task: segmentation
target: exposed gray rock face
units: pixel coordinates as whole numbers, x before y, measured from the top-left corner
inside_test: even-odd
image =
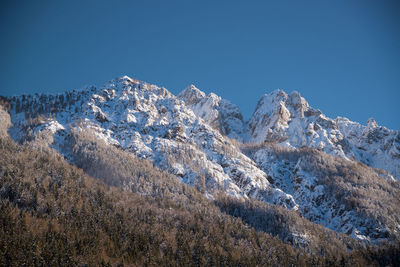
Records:
[[[219,131],[222,134],[235,139],[242,140],[245,130],[245,125],[243,121],[243,117],[238,107],[227,100],[223,99],[215,94],[211,93],[208,96],[193,85],[191,85],[179,94],[178,98],[182,99],[186,104],[197,116],[202,118],[208,124]]]

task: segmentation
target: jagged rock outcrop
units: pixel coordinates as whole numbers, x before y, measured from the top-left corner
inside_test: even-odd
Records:
[[[331,119],[327,117],[319,110],[310,107],[306,100],[297,92],[293,92],[289,95],[281,90],[277,90],[269,94],[264,95],[259,101],[253,115],[248,122],[249,142],[254,143],[261,143],[266,142],[277,143],[288,147],[299,148],[304,146],[319,149],[327,153],[345,158],[350,160],[354,159],[375,168],[379,168],[387,171],[390,175],[384,175],[390,180],[392,175],[395,179],[400,179],[400,132],[388,129],[380,126],[372,118],[368,121],[367,126],[362,125],[344,118]]]
[[[207,124],[220,131],[220,133],[234,139],[242,140],[245,132],[245,124],[243,120],[243,117],[238,107],[227,100],[221,98],[213,93],[210,93],[208,96],[193,85],[191,85],[178,95],[178,98],[182,99],[186,104],[197,116],[202,118]]]

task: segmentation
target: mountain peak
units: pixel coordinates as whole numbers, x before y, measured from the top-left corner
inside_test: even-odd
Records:
[[[367,127],[371,129],[378,127],[378,124],[374,118],[369,118],[371,119],[368,119],[367,123]]]
[[[177,96],[185,102],[186,106],[190,108],[197,116],[202,118],[208,124],[219,131],[220,133],[236,139],[241,139],[245,128],[242,115],[238,107],[230,102],[213,93],[207,95],[193,85],[190,85]]]
[[[262,99],[264,99],[265,103],[269,103],[271,104],[278,103],[282,101],[285,101],[288,97],[287,93],[283,90],[281,89],[277,89],[267,94],[265,94],[261,97],[260,101]]]
[[[272,91],[272,92],[267,95],[285,96],[288,94],[282,89],[279,88]]]
[[[305,143],[299,137],[304,135],[300,121],[304,119],[305,116],[312,116],[317,117],[322,113],[310,107],[307,101],[301,96],[299,92],[294,91],[289,94],[280,89],[278,89],[262,96],[258,102],[257,106],[249,122],[249,134],[251,142],[259,142],[270,141],[287,140],[289,136],[295,136],[296,142],[294,143],[301,144]],[[295,126],[289,135],[286,131],[291,128],[289,124],[295,121],[300,122],[294,124]]]
[[[128,80],[132,81],[134,80],[130,77],[126,75],[123,76],[119,79],[124,80]]]
[[[193,84],[191,84],[185,89],[196,90],[201,91]]]
[[[122,83],[126,85],[133,84],[137,84],[142,83],[139,80],[132,78],[126,75],[125,75],[121,77],[116,79],[117,81]]]
[[[193,104],[197,103],[207,95],[202,91],[198,89],[195,85],[191,84],[189,86],[180,93],[179,92],[178,97],[182,99],[186,104]]]
[[[309,106],[308,102],[302,97],[298,91],[293,91],[288,95],[284,90],[280,89],[276,89],[270,93],[262,96],[259,101],[259,105],[257,109],[262,106],[266,107],[270,111],[274,111],[281,106],[281,102],[285,107],[291,107],[297,112],[300,117],[304,117],[304,112]]]

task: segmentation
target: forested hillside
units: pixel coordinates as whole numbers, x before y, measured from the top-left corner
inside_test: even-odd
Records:
[[[71,165],[56,151],[33,143],[17,145],[4,133],[0,140],[0,210],[0,266],[7,266],[62,266],[90,265],[95,266],[115,266],[119,265],[144,266],[160,265],[165,266],[285,266],[336,265],[353,266],[384,265],[395,266],[399,261],[399,247],[394,245],[382,245],[378,248],[365,246],[307,221],[294,212],[256,202],[242,202],[221,196],[213,202],[204,198],[199,189],[185,185],[176,178],[159,170],[146,161],[137,159],[116,148],[109,146],[106,153],[106,144],[91,142],[89,136],[74,139],[75,146],[72,152],[77,154],[82,161],[78,164],[83,170]],[[313,237],[313,245],[301,244],[292,230],[305,232]],[[111,157],[119,160],[109,164],[125,160],[124,168],[115,167],[111,173],[101,172],[108,168],[106,164]],[[2,127],[8,126],[6,113],[1,110]],[[85,171],[98,178],[89,177]]]

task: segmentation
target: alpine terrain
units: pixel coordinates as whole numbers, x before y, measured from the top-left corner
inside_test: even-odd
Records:
[[[279,90],[263,95],[256,104],[253,114],[247,122],[236,105],[212,93],[206,94],[192,84],[176,96],[164,88],[125,76],[112,80],[100,88],[93,86],[60,94],[42,94],[2,97],[1,126],[0,187],[2,226],[1,238],[2,264],[23,263],[9,250],[24,241],[33,257],[26,263],[49,264],[55,258],[69,260],[71,264],[122,264],[148,265],[172,263],[179,265],[360,265],[397,265],[400,258],[398,245],[400,240],[400,132],[380,126],[371,117],[365,125],[340,117],[332,119],[313,107],[296,91],[289,93]],[[14,240],[20,227],[25,227],[25,239]],[[79,229],[96,232],[83,239]],[[58,241],[51,246],[45,240],[53,235]],[[90,242],[102,252],[92,251]],[[43,225],[36,230],[28,225]],[[58,251],[56,256],[43,251]],[[7,239],[13,242],[7,251]],[[10,225],[14,221],[21,226]],[[41,245],[32,249],[37,242]]]

